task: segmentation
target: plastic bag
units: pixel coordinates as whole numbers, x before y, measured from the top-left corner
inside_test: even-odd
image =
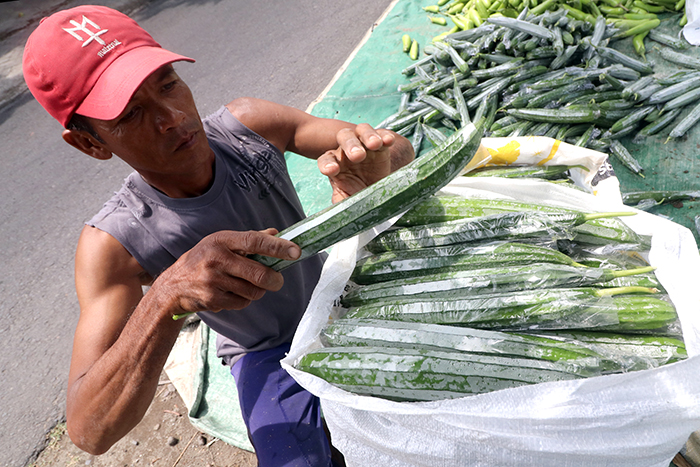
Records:
[[[483,138],[481,144],[490,158],[486,166],[502,166],[521,165],[525,166],[566,165],[572,167],[569,171],[572,179],[582,188],[597,196],[604,196],[616,201],[621,200],[619,190],[619,183],[609,162],[607,154],[563,142],[553,138],[537,136],[526,136],[522,137]],[[477,160],[472,161],[476,164]]]
[[[700,256],[692,234],[684,227],[641,211],[635,216],[625,217],[623,221],[640,234],[653,236],[649,260],[678,310],[689,358],[683,361],[650,370],[525,386],[451,400],[413,403],[402,403],[351,394],[294,368],[294,362],[306,352],[321,346],[319,335],[329,316],[338,313],[334,303],[343,292],[361,247],[375,235],[391,225],[390,221],[334,247],[283,365],[302,386],[319,397],[334,443],[344,454],[348,466],[517,466],[558,467],[567,466],[666,467],[691,434],[700,428],[700,387],[696,384],[700,369],[700,292],[697,287],[697,272],[700,268]],[[607,197],[596,196],[546,182],[523,180],[473,179],[458,177],[443,190],[464,196],[503,197],[529,202],[545,203],[577,209],[618,211],[626,208]]]
[[[688,42],[694,45],[700,45],[700,3],[696,0],[686,0],[685,10],[688,21],[682,30],[684,36]]]

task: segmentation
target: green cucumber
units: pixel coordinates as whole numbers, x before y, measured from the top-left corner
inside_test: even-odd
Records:
[[[302,252],[299,260],[291,261],[257,255],[252,256],[261,263],[274,269],[280,271],[300,260],[318,253],[340,241],[351,237],[387,220],[433,194],[449,182],[462,171],[478,149],[483,132],[482,121],[476,124],[470,123],[448,137],[444,143],[400,169],[346,199],[312,215],[277,234],[277,236],[292,241],[301,247]]]
[[[425,401],[455,398],[544,382],[576,379],[581,377],[567,371],[567,367],[556,362],[498,356],[470,355],[465,353],[372,347],[342,347],[338,348],[322,348],[309,353],[302,357],[295,367],[300,370],[319,377],[340,388],[356,394],[375,396],[400,401]]]

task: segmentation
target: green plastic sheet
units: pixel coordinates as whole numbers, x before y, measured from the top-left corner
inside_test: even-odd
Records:
[[[193,384],[195,392],[195,399],[188,413],[191,423],[199,430],[216,437],[231,445],[250,451],[254,451],[247,434],[247,429],[243,421],[238,400],[237,388],[228,367],[223,365],[220,358],[216,356],[216,335],[208,326],[201,322],[197,331],[200,335],[201,342],[198,357],[195,363],[197,370],[195,374]]]

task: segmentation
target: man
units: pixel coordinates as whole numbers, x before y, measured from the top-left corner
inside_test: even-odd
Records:
[[[285,167],[283,153],[288,150],[315,159],[333,187],[333,202],[341,200],[412,160],[413,151],[407,140],[393,133],[339,121],[316,118],[298,110],[253,98],[237,99],[201,121],[191,93],[173,69],[172,62],[194,60],[165,50],[131,19],[106,7],[81,6],[46,17],[27,41],[22,65],[28,86],[41,105],[64,126],[63,140],[89,156],[102,160],[117,155],[135,169],[121,189],[83,229],[76,252],[76,288],[81,311],[76,331],[67,392],[67,429],[76,446],[95,454],[103,453],[141,420],[153,397],[162,368],[183,324],[172,316],[195,311],[217,334],[217,354],[230,366],[238,388],[242,412],[261,466],[282,465],[331,466],[329,442],[323,431],[318,400],[296,384],[280,365],[321,270],[322,257],[316,256],[278,273],[246,257],[254,253],[290,260],[300,256],[299,246],[273,235],[304,217]]]

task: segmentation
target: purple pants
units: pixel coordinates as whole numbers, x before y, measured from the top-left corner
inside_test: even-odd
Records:
[[[280,363],[289,349],[289,343],[275,348],[247,354],[232,366],[231,372],[236,382],[242,414],[258,459],[259,467],[323,467],[332,465],[330,446],[322,424],[319,400],[303,388],[281,367]]]

